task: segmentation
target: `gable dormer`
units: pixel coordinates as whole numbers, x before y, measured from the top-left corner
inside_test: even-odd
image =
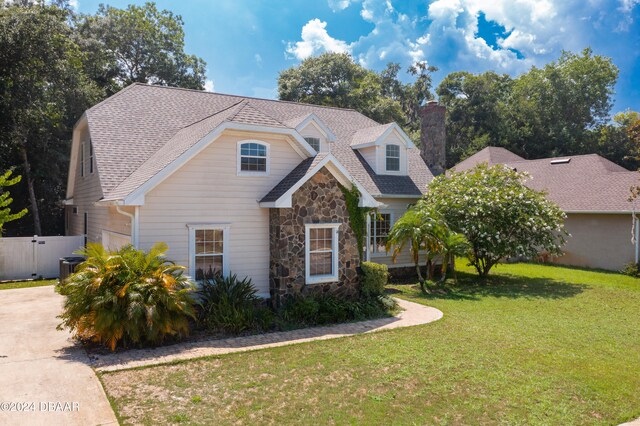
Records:
[[[375,126],[358,130],[353,136],[351,142],[351,147],[359,152],[371,167],[376,174],[385,175],[408,175],[408,159],[407,150],[416,147],[403,130],[395,123],[388,124]]]
[[[285,123],[296,130],[316,152],[331,152],[330,144],[334,142],[336,138],[336,136],[322,120],[314,114],[312,113],[306,115],[294,118]]]

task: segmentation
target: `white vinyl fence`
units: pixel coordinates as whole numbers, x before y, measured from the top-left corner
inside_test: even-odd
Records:
[[[34,278],[55,278],[59,276],[59,258],[73,256],[73,253],[84,245],[84,235],[78,236],[55,236],[43,237],[39,236],[29,237],[10,237],[0,238],[0,280],[14,280]]]

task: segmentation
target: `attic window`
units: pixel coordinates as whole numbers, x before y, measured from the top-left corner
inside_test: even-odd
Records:
[[[566,164],[570,162],[571,160],[571,158],[563,158],[565,159],[560,159],[552,160],[551,159],[550,164],[554,165],[559,164]]]
[[[397,145],[386,145],[386,171],[400,171],[400,147]]]
[[[320,150],[320,139],[315,137],[304,137],[305,141],[317,152],[321,151]]]

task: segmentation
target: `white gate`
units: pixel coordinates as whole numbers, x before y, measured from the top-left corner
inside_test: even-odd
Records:
[[[74,252],[84,246],[84,235],[79,236],[17,237],[0,238],[0,280],[14,280],[34,278],[54,278],[59,276],[59,259],[63,257],[72,256]]]

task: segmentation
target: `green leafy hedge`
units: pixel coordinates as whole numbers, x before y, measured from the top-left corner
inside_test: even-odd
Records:
[[[387,265],[370,262],[362,262],[361,267],[362,271],[361,282],[361,294],[366,297],[379,296],[383,294],[388,281],[389,274]]]

